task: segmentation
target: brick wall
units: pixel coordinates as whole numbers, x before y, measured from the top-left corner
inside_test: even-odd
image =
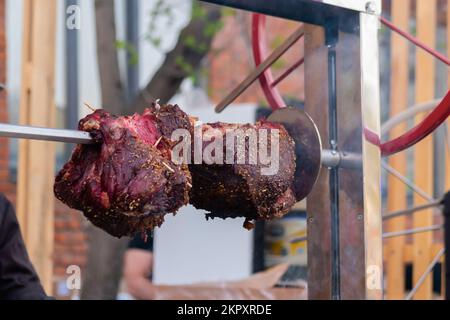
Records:
[[[66,272],[67,267],[71,265],[77,265],[83,270],[86,263],[87,253],[87,242],[86,227],[87,223],[81,212],[72,210],[55,198],[55,233],[54,256],[54,279],[55,287],[54,294],[59,298],[68,298],[77,293],[72,291],[67,291],[65,287],[65,283],[67,275]]]
[[[208,84],[209,95],[213,101],[217,102],[227,94],[248,75],[254,67],[251,45],[251,14],[241,11],[236,11],[236,14],[224,18],[224,26],[214,39],[210,56],[209,54]],[[278,47],[300,24],[296,22],[271,17],[267,17],[266,26],[267,34],[268,54]],[[279,84],[278,88],[284,98],[294,98],[300,101],[304,100],[304,87],[303,66],[300,66]],[[275,78],[296,62],[303,56],[303,49],[302,38],[296,43],[271,67]],[[258,81],[255,81],[235,102],[267,104]]]

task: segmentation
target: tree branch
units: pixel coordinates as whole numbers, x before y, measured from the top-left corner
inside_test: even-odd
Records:
[[[118,54],[116,46],[116,33],[114,7],[114,1],[108,0],[95,0],[95,7],[96,28],[97,40],[97,51],[99,70],[102,99],[102,107],[115,114],[121,114],[125,105],[124,93],[121,81],[118,60]]]
[[[177,92],[183,80],[187,77],[191,75],[190,72],[199,68],[204,57],[208,54],[215,32],[209,32],[209,30],[214,29],[213,25],[219,21],[221,17],[221,10],[220,6],[209,4],[194,2],[194,6],[198,6],[203,13],[201,17],[193,17],[186,27],[181,31],[176,45],[166,56],[165,60],[146,87],[142,90],[134,103],[127,109],[127,113],[141,112],[155,100],[160,99],[162,103],[167,103]],[[186,41],[186,39],[195,39],[195,47],[192,42]]]

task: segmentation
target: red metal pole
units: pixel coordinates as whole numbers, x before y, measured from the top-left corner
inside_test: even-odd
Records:
[[[382,156],[388,156],[406,149],[412,146],[423,139],[443,123],[450,114],[450,89],[446,95],[434,110],[428,115],[418,124],[413,128],[400,136],[389,141],[380,144],[379,137],[369,130],[365,128],[365,135],[367,140],[375,144],[380,146]]]
[[[300,59],[290,67],[283,72],[280,76],[271,83],[271,87],[273,87],[277,85],[283,80],[298,67],[303,64],[304,60],[303,56],[301,59]]]
[[[429,47],[410,34],[398,28],[393,24],[389,21],[383,17],[380,17],[380,21],[389,28],[403,37],[417,46],[421,48],[435,57],[444,63],[450,66],[450,59],[436,50],[433,49]]]
[[[260,14],[253,14],[252,25],[252,41],[254,60],[256,65],[260,65],[267,55],[266,54],[266,50],[267,46],[265,36],[265,16]],[[259,78],[260,84],[272,109],[275,110],[286,106],[278,90],[274,90],[271,85],[274,81],[270,70],[266,70]]]

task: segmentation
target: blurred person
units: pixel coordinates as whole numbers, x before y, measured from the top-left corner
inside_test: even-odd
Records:
[[[132,295],[135,299],[147,300],[154,299],[155,295],[155,289],[152,282],[153,264],[154,255],[153,254],[153,239],[152,235],[149,231],[147,234],[138,233],[130,242],[124,256],[124,267],[123,274],[125,283],[128,293]]]
[[[0,300],[39,300],[48,298],[41,284],[38,276],[29,258],[21,233],[14,208],[7,198],[0,193]]]

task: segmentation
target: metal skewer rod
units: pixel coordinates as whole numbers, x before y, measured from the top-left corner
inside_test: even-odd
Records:
[[[431,225],[433,226],[425,227],[419,227],[414,229],[410,229],[398,231],[388,232],[383,234],[383,239],[388,238],[409,235],[417,233],[428,232],[435,231],[443,229],[443,225]]]
[[[395,177],[405,184],[405,185],[411,189],[423,198],[429,202],[432,202],[436,200],[421,189],[415,184],[410,180],[395,169],[389,165],[384,161],[381,161],[381,165],[387,172]]]
[[[434,226],[427,227],[423,227],[412,229],[403,230],[399,231],[389,232],[383,234],[383,238],[389,238],[393,237],[409,235],[417,233],[435,231],[443,229],[443,225],[432,225]],[[289,241],[291,243],[296,243],[300,242],[307,241],[307,236],[302,236],[304,237],[298,237],[294,238]]]
[[[0,123],[0,137],[21,138],[37,140],[41,140],[62,142],[69,143],[86,144],[90,144],[94,143],[93,139],[88,132],[80,131],[76,130],[56,129],[39,127],[15,125]]]
[[[362,167],[362,159],[361,154],[354,153],[350,152],[343,152],[336,150],[322,149],[321,154],[321,164],[326,167],[331,168],[338,168],[336,167],[351,169],[358,169]]]
[[[419,289],[428,276],[433,270],[436,265],[444,254],[445,252],[445,248],[442,248],[435,257],[429,265],[425,271],[419,279],[414,287],[410,292],[405,298],[405,300],[411,300]]]
[[[302,236],[304,237],[298,237],[294,238],[289,241],[291,243],[296,243],[300,242],[307,241],[307,236]]]
[[[406,209],[393,212],[385,214],[382,217],[383,220],[386,220],[400,216],[410,214],[419,211],[434,207],[437,207],[441,205],[441,200],[437,200],[426,204],[413,207]]]

